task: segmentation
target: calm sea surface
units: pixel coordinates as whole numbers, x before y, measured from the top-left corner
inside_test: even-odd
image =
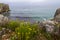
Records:
[[[10,15],[12,19],[14,19],[18,18],[22,20],[34,20],[39,21],[44,19],[44,18],[48,19],[53,18],[54,14],[55,14],[55,10],[57,9],[53,8],[21,8],[15,7],[17,8],[11,7],[10,10],[11,8]]]

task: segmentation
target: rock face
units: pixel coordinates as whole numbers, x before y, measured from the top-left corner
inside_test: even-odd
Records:
[[[43,24],[46,30],[46,32],[53,33],[54,32],[54,28],[55,22],[50,20],[45,20],[47,21],[43,21]]]
[[[9,9],[9,5],[7,4],[0,3],[0,14],[6,12],[7,12],[11,9]]]
[[[55,21],[60,22],[60,8],[58,8],[55,13],[54,18]]]
[[[10,16],[10,9],[8,4],[0,3],[0,14],[1,14],[8,17]]]

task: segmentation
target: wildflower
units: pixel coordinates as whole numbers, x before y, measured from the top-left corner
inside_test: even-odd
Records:
[[[24,23],[21,23],[22,26]]]
[[[29,28],[27,29],[31,30],[33,29]]]
[[[18,36],[20,34],[18,31]]]

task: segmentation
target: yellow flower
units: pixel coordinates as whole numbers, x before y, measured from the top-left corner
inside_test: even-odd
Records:
[[[22,26],[24,23],[21,23]]]
[[[29,28],[27,29],[31,30],[33,29]]]
[[[26,32],[26,35],[30,34],[30,32]]]
[[[20,34],[19,31],[18,34]]]

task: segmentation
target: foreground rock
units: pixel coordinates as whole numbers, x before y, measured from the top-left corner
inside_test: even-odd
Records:
[[[0,14],[0,25],[6,25],[4,24],[8,23],[9,20],[8,17],[6,17]]]
[[[42,22],[43,26],[44,28],[45,26],[46,32],[53,33],[54,29],[55,22],[50,20],[47,20]]]

